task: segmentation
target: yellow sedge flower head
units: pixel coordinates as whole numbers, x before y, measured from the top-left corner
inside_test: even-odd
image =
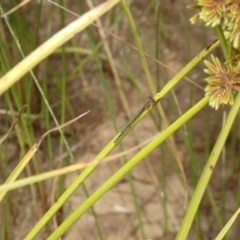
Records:
[[[206,88],[205,87],[206,96],[211,96],[209,104],[214,108],[217,110],[221,104],[230,104],[232,105],[234,101],[233,94],[233,90],[235,90],[240,91],[240,65],[235,67],[230,65],[226,68],[222,65],[218,58],[212,55],[212,59],[213,63],[210,62],[206,60],[204,62],[207,68],[208,69],[204,69],[205,73],[206,73],[212,76],[207,77],[205,80],[208,84]]]
[[[200,19],[201,19],[205,22],[207,26],[210,25],[213,27],[220,24],[223,18],[226,13],[227,9],[226,8],[226,1],[224,0],[199,0],[198,2],[201,7],[202,5],[202,9],[200,13]]]
[[[234,0],[236,1],[231,1],[231,5],[230,3],[227,7],[227,12],[226,21],[225,19],[226,24],[224,25],[225,29],[229,29],[230,30],[234,28],[235,24],[239,22],[240,18],[240,1],[238,0]]]
[[[236,49],[240,48],[240,0],[197,0],[197,5],[189,6],[187,8],[198,10],[199,13],[193,16],[190,20],[192,24],[197,22],[200,18],[208,26],[214,27],[221,24],[222,29],[227,32],[228,38],[230,42],[233,46]]]
[[[235,49],[238,49],[240,46],[240,22],[237,22],[234,27],[232,31],[230,32],[229,36],[229,40],[232,44]]]

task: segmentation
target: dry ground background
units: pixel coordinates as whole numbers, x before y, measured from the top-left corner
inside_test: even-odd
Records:
[[[142,163],[133,170],[132,175],[140,204],[147,238],[154,240],[171,240],[175,237],[185,212],[184,205],[184,188],[182,183],[172,167],[172,162],[166,153],[162,158],[166,143],[161,149],[157,149],[149,155],[149,160],[160,183],[161,189],[165,189],[167,201],[163,205],[163,198],[160,191],[153,184],[145,163]],[[91,109],[90,113],[78,122],[67,127],[64,131],[72,145],[79,144],[77,150],[73,152],[77,162],[88,162],[111,140],[115,133],[107,106],[102,86],[99,79],[96,62],[92,59],[84,66],[84,71],[74,76],[67,84],[67,93],[71,107],[76,115]],[[161,44],[164,54],[164,62],[173,69],[178,71],[195,55],[214,40],[214,35],[212,31],[206,30],[205,46],[203,42],[202,25],[191,26],[188,20],[194,13],[185,7],[193,2],[189,0],[179,1],[161,1],[163,18],[168,35],[162,38]],[[141,239],[132,196],[129,184],[126,177],[93,206],[101,223],[104,239],[109,240],[130,240]],[[110,36],[111,49],[133,114],[141,108],[142,104],[124,66],[126,60],[130,63],[129,67],[137,77],[137,80],[147,98],[152,95],[147,83],[137,52],[125,43]],[[22,239],[37,220],[36,214],[32,214],[31,198],[28,187],[10,192],[10,197],[13,199],[11,209],[13,231],[9,234],[9,239]],[[142,40],[146,52],[153,55],[150,49],[154,49],[156,36],[155,29],[156,16],[149,6],[149,1],[138,0],[133,3],[131,10],[134,17],[147,39],[151,41],[147,44]],[[64,240],[98,239],[95,223],[91,212],[87,212],[68,232],[63,238]],[[193,143],[195,155],[200,165],[200,171],[206,160],[204,150],[205,137],[203,123],[206,119],[204,110],[193,118],[192,124],[194,135]],[[85,183],[90,193],[96,189],[123,164],[118,160],[98,167]],[[190,107],[189,93],[191,87],[193,102],[200,100],[205,92],[184,80],[174,88],[182,113]],[[200,239],[211,239],[219,232],[212,209],[208,201],[204,198],[201,208],[201,226],[203,234]],[[102,64],[117,114],[117,121],[119,126],[127,121],[108,62],[103,60]],[[236,174],[229,176],[227,172],[227,205],[230,217],[235,207],[234,200],[238,186],[239,166],[236,166]],[[174,136],[189,182],[189,192],[193,192],[190,171],[189,153],[182,138],[182,132],[177,132]],[[158,131],[151,117],[147,116],[136,128],[139,138],[143,141],[153,136]],[[80,187],[64,207],[59,214],[59,222],[86,199],[83,189]],[[229,108],[221,109],[217,112],[207,107],[210,112],[210,126],[209,133],[213,145],[221,127],[222,112]],[[118,29],[117,36],[127,42],[135,45],[127,20],[124,17]],[[19,154],[18,143],[12,135],[9,142],[10,156],[10,163],[9,168],[13,169],[16,165]],[[217,168],[211,182],[211,187],[217,200],[220,196],[221,177]],[[170,123],[176,118],[176,114],[172,110],[172,103],[167,97],[161,101]],[[188,76],[193,80],[204,87],[202,65],[200,65]],[[56,167],[67,159],[58,159],[61,154],[58,149],[59,143],[59,135],[54,133],[52,139],[54,146],[56,163]],[[38,72],[38,78],[49,76],[48,85],[49,89],[54,88],[57,82],[51,80],[51,74],[47,74],[47,70],[42,63]],[[48,170],[47,146],[43,143],[39,152],[39,157],[44,168]],[[83,31],[74,38],[80,47],[90,48],[87,36]],[[49,58],[49,63],[61,74],[61,61],[59,55],[55,54]],[[132,132],[123,140],[125,148],[130,148],[138,144]],[[50,181],[46,181],[44,185],[49,195],[46,205],[50,206],[52,199],[51,195],[54,184]],[[24,15],[28,13],[28,20],[30,25],[32,20],[31,9],[36,3],[32,2],[22,10]],[[33,111],[38,112],[40,95],[36,93],[31,106]],[[67,61],[67,71],[71,70],[78,62],[69,54]],[[45,130],[40,121],[35,121],[36,136],[40,136]],[[61,28],[57,7],[53,26],[56,32]],[[156,70],[156,63],[149,57],[148,62],[152,75],[155,76]],[[75,172],[66,176],[66,187],[71,184],[76,177]],[[230,239],[238,239],[238,229],[240,222],[237,221]],[[61,94],[57,92],[48,99],[51,104],[59,101]],[[196,226],[193,226],[188,239],[195,239]],[[71,0],[68,8],[73,11],[77,10],[75,1]],[[49,8],[49,3],[45,3],[43,10],[43,16],[48,14]],[[59,118],[61,109],[57,106],[52,109]],[[76,18],[69,13],[67,17],[67,23],[72,21]],[[1,135],[6,131],[5,125],[1,123],[0,127]],[[35,239],[43,239],[47,237],[46,232],[41,234]],[[43,17],[41,30],[45,37],[44,18]],[[174,75],[171,71],[162,70],[170,77]],[[98,36],[96,27],[91,26],[92,31]],[[189,45],[186,34],[186,27],[189,35]],[[67,120],[72,118],[70,114],[66,116]],[[166,182],[161,182],[164,174]],[[43,208],[39,202],[39,209]],[[42,215],[43,210],[37,214]],[[155,109],[153,113],[157,116]],[[99,4],[96,0],[95,5]],[[1,119],[5,118],[2,114]]]

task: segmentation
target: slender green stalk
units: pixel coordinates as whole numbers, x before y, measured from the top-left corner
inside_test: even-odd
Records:
[[[222,240],[228,231],[234,223],[239,215],[240,213],[240,208],[238,208],[238,209],[227,223],[215,239],[216,240]]]
[[[91,166],[86,168],[68,188],[62,195],[58,200],[48,211],[40,220],[31,230],[25,239],[33,239],[38,233],[46,224],[50,219],[67,200],[75,191],[79,186],[94,170],[98,166]],[[219,41],[212,43],[207,49],[205,49],[202,51],[184,68],[171,80],[165,86],[160,92],[156,94],[155,99],[160,99],[170,91],[178,82],[208,54],[219,45]],[[96,156],[94,160],[98,160],[103,158],[109,154],[116,146],[114,141],[119,134],[113,138],[100,153]],[[132,125],[131,129],[133,129],[137,124],[149,111],[147,110],[142,113],[142,114]],[[120,141],[127,135],[124,135],[118,140]]]
[[[218,210],[218,206],[217,203],[214,198],[212,191],[211,192],[210,187],[207,187],[207,190],[208,198],[210,202],[212,209],[213,212],[215,216],[216,222],[217,224],[219,229],[221,229],[223,226],[222,220],[220,214]]]
[[[160,99],[170,91],[183,77],[187,74],[205,57],[211,52],[219,45],[219,41],[215,41],[208,46],[208,47],[203,50],[186,65],[185,66],[185,67],[180,70],[178,74],[174,75],[176,76],[164,86],[160,92],[155,95],[156,100],[157,99]]]
[[[126,0],[121,0],[122,5],[129,22],[130,28],[131,26],[132,34],[133,34],[140,57],[148,82],[149,85],[153,95],[157,94],[156,93],[156,89],[152,79],[151,73],[150,73],[147,62],[145,56],[142,46],[137,30],[134,20],[131,13],[130,8]]]
[[[67,103],[66,88],[67,81],[66,74],[66,59],[65,46],[63,45],[61,53],[61,91],[61,123],[62,125],[65,121],[66,113],[66,101]],[[61,9],[61,27],[64,28],[65,22],[65,11]],[[66,4],[64,0],[61,0],[61,6],[66,7]],[[60,148],[62,148],[63,140],[63,138],[60,138]]]
[[[165,130],[161,133],[150,143],[139,152],[111,177],[100,187],[96,191],[78,208],[58,227],[56,231],[55,231],[49,236],[48,240],[55,240],[62,236],[89,208],[108,191],[117,183],[132,169],[138,164],[150,153],[162,143],[168,137],[180,127],[193,116],[205,106],[209,102],[209,97],[205,97],[187,112],[178,119]],[[31,239],[30,237],[25,239]]]
[[[223,32],[222,28],[219,25],[214,28],[214,29],[217,36],[220,41],[224,55],[226,60],[229,60],[230,56],[230,51],[228,51],[229,49],[229,47]]]
[[[236,116],[239,110],[240,104],[240,94],[238,94],[234,104],[231,109],[227,117],[225,124],[222,129],[220,133],[216,143],[206,164],[195,191],[192,198],[184,218],[176,239],[176,240],[180,240],[187,239],[187,236],[193,220],[200,203],[208,184],[211,176],[218,160],[228,135]]]

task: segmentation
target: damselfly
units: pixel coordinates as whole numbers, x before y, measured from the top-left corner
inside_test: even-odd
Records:
[[[120,132],[118,136],[114,141],[114,143],[117,143],[122,136],[130,129],[131,129],[133,125],[136,121],[142,114],[143,112],[147,110],[151,110],[152,108],[153,107],[158,103],[160,99],[156,101],[155,101],[153,97],[150,97],[148,101],[142,108],[131,120],[126,126],[125,125],[121,131],[120,129]]]

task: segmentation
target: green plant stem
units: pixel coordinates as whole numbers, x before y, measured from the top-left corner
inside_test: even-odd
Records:
[[[228,60],[230,59],[228,43],[227,42],[222,29],[221,26],[217,25],[219,26],[214,27],[215,32],[221,44],[225,59]]]
[[[187,121],[205,106],[209,102],[209,97],[205,97],[187,112],[178,119],[176,121],[160,134],[150,143],[139,152],[128,162],[119,170],[111,177],[100,187],[78,208],[49,236],[48,240],[55,240],[62,236],[89,208],[108,191],[117,183],[131,170],[145,158],[149,154],[163,142],[168,137]]]
[[[122,5],[129,22],[129,25],[133,34],[136,44],[140,57],[142,65],[144,69],[148,82],[149,85],[153,95],[157,94],[156,93],[156,89],[152,79],[151,73],[150,72],[148,66],[140,39],[138,33],[137,29],[128,4],[126,0],[121,0]]]
[[[227,138],[229,132],[232,126],[234,120],[239,110],[240,104],[240,93],[239,93],[236,99],[234,104],[231,109],[227,117],[225,124],[222,129],[220,133],[217,141],[205,166],[205,167],[199,181],[188,208],[180,229],[176,238],[176,240],[185,240],[187,237],[188,233],[193,221],[195,215],[197,211],[202,198],[205,191],[208,185],[211,176],[221,153],[223,147]]]
[[[91,166],[86,168],[68,188],[57,201],[39,221],[31,230],[26,237],[26,239],[33,239],[38,233],[46,224],[50,219],[67,200],[76,190],[82,183],[94,170],[98,166]],[[170,81],[166,84],[160,92],[155,95],[155,99],[160,99],[164,97],[186,74],[199,63],[199,62],[219,45],[219,41],[218,41],[211,44],[208,48],[203,50],[190,62],[186,66]],[[99,160],[107,156],[116,146],[113,141],[120,134],[118,133],[102,151],[96,156],[94,160]],[[141,117],[133,124],[131,129],[133,129],[138,122],[149,112],[145,111]],[[120,138],[120,142],[125,136],[125,135]]]
[[[211,52],[219,45],[219,41],[214,41],[216,42],[211,43],[208,47],[204,49],[196,56],[184,67],[176,75],[164,86],[160,92],[155,95],[155,99],[160,99],[163,97],[187,74],[205,57]]]

